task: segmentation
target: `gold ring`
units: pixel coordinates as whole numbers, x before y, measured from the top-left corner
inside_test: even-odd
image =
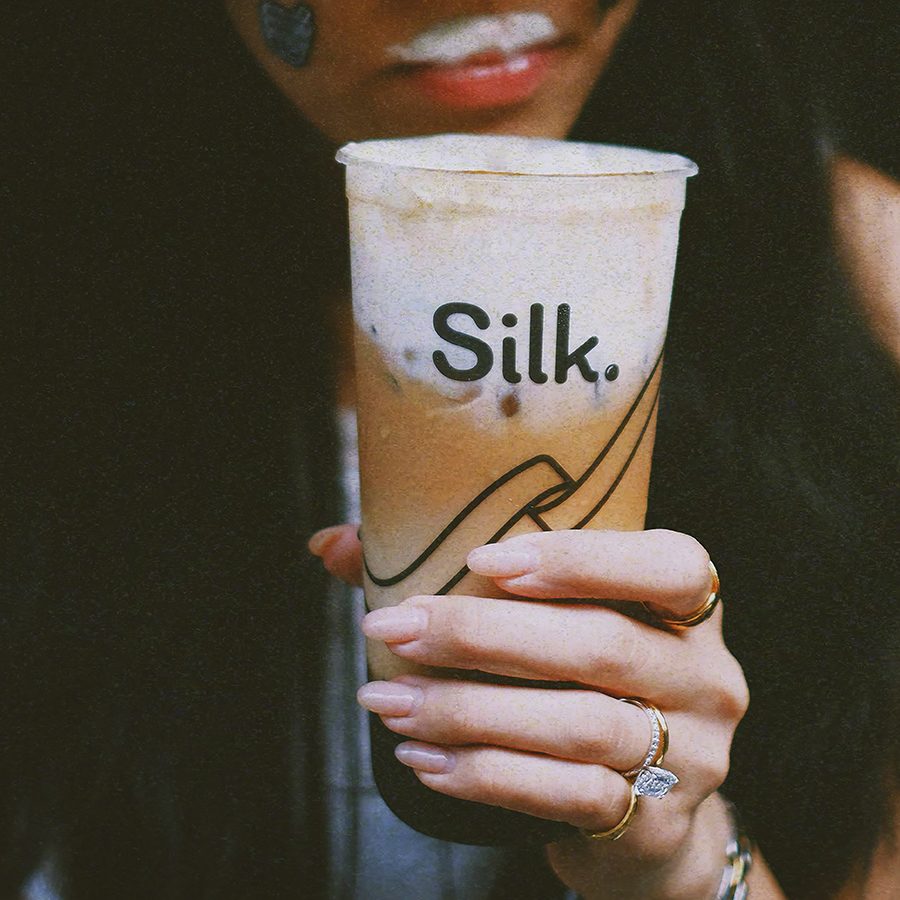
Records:
[[[657,620],[673,628],[683,629],[697,626],[710,618],[719,604],[721,597],[719,593],[720,587],[719,577],[714,565],[710,560],[708,564],[711,577],[711,589],[708,597],[700,607],[683,617],[661,616],[649,607],[647,603],[643,604],[654,616]]]
[[[640,709],[646,714],[651,726],[651,739],[644,759],[641,764],[623,773],[623,777],[628,779],[633,778],[644,768],[652,766],[661,766],[669,746],[669,732],[666,719],[661,710],[653,704],[639,698],[630,697],[628,698],[621,698],[621,702],[627,703]]]
[[[636,812],[638,801],[638,795],[631,785],[629,806],[620,821],[610,829],[605,831],[592,831],[589,829],[580,829],[580,833],[586,838],[593,840],[603,840],[616,841],[623,835],[629,826]]]

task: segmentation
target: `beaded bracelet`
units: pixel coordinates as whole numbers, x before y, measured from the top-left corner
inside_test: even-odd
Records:
[[[725,800],[732,828],[732,832],[725,849],[726,863],[715,900],[746,900],[749,896],[749,888],[745,880],[752,867],[752,843],[742,825],[736,809],[733,804]]]

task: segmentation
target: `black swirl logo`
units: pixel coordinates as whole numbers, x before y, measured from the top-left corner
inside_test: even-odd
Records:
[[[576,476],[566,470],[551,454],[539,454],[522,461],[489,484],[467,503],[409,563],[393,573],[375,572],[364,555],[365,569],[373,584],[379,587],[390,587],[401,583],[414,574],[422,574],[423,567],[433,567],[435,572],[457,569],[433,594],[447,594],[470,572],[464,564],[456,568],[451,556],[458,551],[448,546],[448,539],[465,525],[476,525],[476,531],[484,534],[483,544],[499,541],[524,519],[529,519],[541,530],[554,530],[548,522],[549,514],[556,510],[558,519],[568,504],[581,509],[593,498],[587,512],[578,515],[562,527],[578,529],[586,527],[607,505],[617,490],[643,443],[656,408],[659,392],[662,351],[640,390],[614,431],[585,470]],[[499,524],[492,522],[488,501],[502,490],[504,497],[523,495],[515,513]],[[618,366],[614,374],[607,370],[606,379],[618,377]],[[612,471],[604,463],[614,458],[616,462]]]

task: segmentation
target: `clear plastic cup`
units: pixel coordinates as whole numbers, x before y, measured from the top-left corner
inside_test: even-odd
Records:
[[[684,157],[634,148],[496,136],[443,135],[348,144],[337,155],[347,168],[355,329],[365,591],[369,609],[399,603],[411,595],[456,593],[501,596],[492,582],[469,573],[464,563],[470,548],[522,533],[573,528],[641,529],[644,523],[667,319],[686,181],[697,167]],[[386,752],[379,783],[389,802],[415,827],[455,840],[496,843],[511,827],[500,811],[488,837],[473,835],[471,804],[450,800],[450,832],[446,812],[423,817],[423,805],[434,811],[437,795],[407,781],[410,797],[398,802],[390,748],[400,739],[380,732],[373,735],[378,775],[379,746]],[[371,676],[384,679],[417,669],[395,658],[381,643],[369,642]]]

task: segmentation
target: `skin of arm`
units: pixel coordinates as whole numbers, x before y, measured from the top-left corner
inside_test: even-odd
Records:
[[[875,338],[900,366],[900,183],[884,173],[849,156],[837,155],[830,161],[830,181],[836,245],[839,256],[854,289],[861,309]]]

